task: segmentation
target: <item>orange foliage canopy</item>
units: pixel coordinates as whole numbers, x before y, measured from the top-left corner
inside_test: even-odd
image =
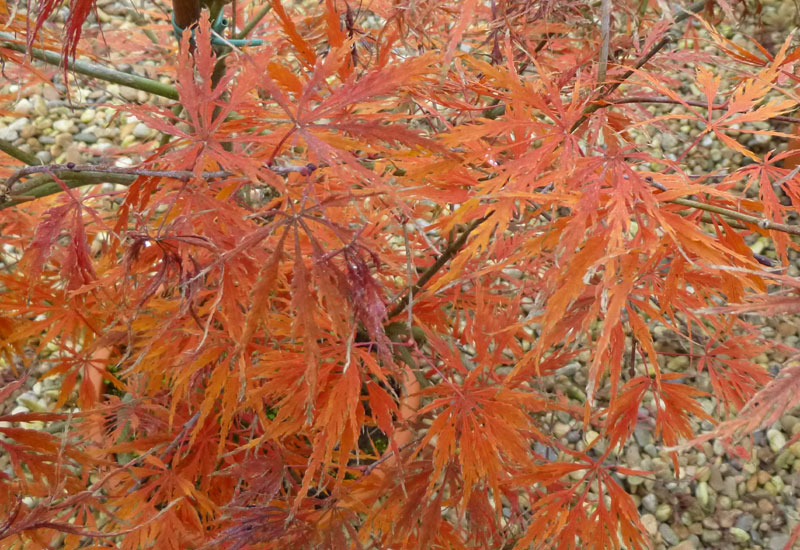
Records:
[[[794,200],[800,197],[800,178],[780,165],[791,153],[758,155],[734,137],[797,106],[790,84],[800,49],[745,54],[707,24],[718,53],[663,49],[673,20],[653,5],[639,18],[640,1],[620,2],[606,83],[596,83],[600,32],[571,2],[369,2],[370,27],[344,2],[326,0],[301,14],[273,0],[273,17],[257,32],[267,45],[232,50],[219,80],[207,17],[200,22],[191,53],[186,32],[173,64],[162,68],[177,84],[182,112],[160,104],[119,107],[170,138],[141,165],[154,172],[139,176],[122,192],[57,180],[64,192],[40,200],[1,205],[2,244],[25,255],[0,275],[0,354],[20,374],[44,362],[61,378],[61,394],[52,412],[0,414],[0,452],[8,454],[13,474],[0,471],[0,548],[76,548],[90,538],[94,548],[410,549],[447,548],[644,548],[648,544],[624,478],[641,474],[617,453],[629,441],[643,408],[653,413],[655,443],[672,448],[695,436],[696,419],[712,419],[695,382],[708,371],[720,411],[737,412],[771,379],[755,359],[769,344],[736,312],[709,309],[753,301],[769,287],[767,260],[752,253],[744,238],[753,233],[773,239],[783,265],[792,242],[785,224],[789,210],[770,183]],[[652,157],[634,144],[637,133],[670,129],[643,107],[642,94],[684,105],[683,119],[705,123],[700,136],[711,135],[752,163],[726,175],[689,174],[684,163]],[[695,361],[695,371],[670,373],[652,335],[658,327],[674,334]],[[673,72],[689,60],[697,64],[696,83],[708,100],[703,108],[678,94]],[[551,432],[555,415],[600,436],[571,446]],[[579,358],[587,370],[587,386],[566,392],[553,377]],[[711,62],[737,71],[738,81],[724,90]],[[757,427],[765,417],[751,415],[719,436]],[[759,189],[759,200],[745,200],[735,191],[738,184]],[[22,386],[22,377],[0,388],[0,402]],[[58,430],[37,430],[21,422],[62,423]],[[154,28],[168,44],[172,27],[165,21]],[[152,45],[138,44],[134,56],[156,55]],[[96,393],[98,372],[110,385],[104,396]],[[69,33],[77,40],[79,13],[73,12]],[[4,12],[8,25],[23,32],[24,23]],[[0,56],[26,62],[1,43]]]

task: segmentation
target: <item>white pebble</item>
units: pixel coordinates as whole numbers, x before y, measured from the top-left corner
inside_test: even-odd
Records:
[[[0,128],[0,139],[8,141],[14,141],[19,138],[18,132],[10,128]]]
[[[56,131],[61,132],[70,132],[74,125],[72,121],[67,119],[61,119],[55,121],[52,126]]]
[[[33,110],[33,104],[26,98],[21,98],[14,107],[14,112],[26,115],[30,114]]]
[[[17,132],[21,130],[30,123],[28,118],[22,117],[24,118],[19,118],[14,121],[8,125],[8,128]]]
[[[80,121],[86,124],[91,123],[94,119],[96,115],[96,111],[93,109],[85,109],[81,114]]]
[[[150,135],[151,131],[149,127],[143,123],[139,122],[134,128],[132,134],[137,138],[142,139],[146,138]]]

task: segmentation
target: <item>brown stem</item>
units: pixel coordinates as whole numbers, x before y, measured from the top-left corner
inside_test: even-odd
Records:
[[[621,76],[619,80],[607,86],[601,90],[596,100],[597,101],[607,97],[619,88],[623,83],[662,49],[673,40],[673,36],[669,32],[648,51],[635,65]],[[690,6],[683,11],[677,14],[674,19],[674,24],[678,24],[688,18],[689,16],[702,10],[707,4],[706,0],[702,0]],[[599,103],[594,103],[587,107],[579,120],[574,123],[570,130],[573,133],[586,122],[591,114],[603,106]]]
[[[457,239],[453,241],[428,269],[421,275],[411,289],[411,294],[407,291],[399,298],[398,302],[388,314],[388,319],[391,319],[403,311],[408,304],[411,295],[416,295],[435,274],[444,267],[449,260],[453,258],[458,251],[463,247],[472,231],[489,218],[490,213],[471,222]]]
[[[187,29],[198,21],[200,17],[201,5],[199,0],[173,0],[173,15],[176,25],[182,29]]]

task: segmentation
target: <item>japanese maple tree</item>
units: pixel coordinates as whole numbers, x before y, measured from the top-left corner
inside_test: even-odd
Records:
[[[116,106],[161,133],[161,145],[135,166],[43,164],[14,144],[0,140],[0,242],[22,257],[0,273],[0,347],[5,379],[0,401],[7,399],[35,372],[60,379],[60,396],[52,411],[0,415],[0,452],[8,454],[13,473],[0,472],[0,548],[317,549],[645,548],[649,544],[624,478],[646,474],[625,463],[619,452],[632,436],[640,408],[651,408],[655,440],[678,468],[679,447],[693,444],[699,420],[727,420],[709,435],[734,443],[797,403],[799,372],[792,366],[775,379],[754,359],[771,345],[744,311],[796,310],[794,281],[781,273],[800,228],[791,224],[800,176],[789,167],[794,151],[756,154],[736,139],[744,133],[782,137],[798,102],[796,66],[800,53],[788,37],[775,51],[736,44],[715,29],[720,19],[740,17],[744,2],[702,2],[665,13],[666,2],[627,0],[612,2],[495,0],[234,3],[175,1],[173,17],[154,10],[145,29],[157,42],[131,41],[126,56],[159,58],[173,85],[109,70],[91,48],[105,39],[89,21],[93,0],[71,0],[64,30],[46,23],[61,3],[41,0],[28,13],[0,3],[0,57],[21,86],[33,86],[57,74],[86,75],[159,94],[166,102]],[[634,139],[677,118],[705,123],[702,131],[675,160],[653,156]],[[749,161],[730,173],[691,173],[683,159],[708,134]],[[696,361],[692,372],[671,372],[654,341],[655,328],[675,334]],[[600,436],[572,446],[551,431],[555,413]],[[555,372],[578,361],[587,373],[587,385],[569,392],[553,383]],[[706,101],[685,98],[675,76],[689,67]],[[746,240],[753,234],[772,239],[774,258],[754,254]],[[709,376],[717,409],[703,409],[697,379]],[[684,106],[683,114],[656,116],[646,106],[660,101]],[[703,28],[714,52],[684,47]],[[723,86],[718,67],[736,76]]]

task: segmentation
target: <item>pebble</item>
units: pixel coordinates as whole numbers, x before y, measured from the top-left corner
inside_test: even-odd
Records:
[[[74,123],[70,120],[66,119],[60,119],[52,122],[52,128],[59,132],[64,132],[77,133],[77,128]]]
[[[74,139],[81,142],[91,144],[98,142],[98,136],[93,133],[87,132],[80,132],[74,135]]]
[[[753,515],[748,513],[744,513],[738,517],[734,526],[745,531],[750,531],[753,527],[755,523],[755,519]]]
[[[709,503],[709,491],[708,482],[703,481],[698,484],[695,493],[696,498],[701,507],[706,508]]]
[[[47,164],[51,162],[52,158],[52,156],[49,151],[44,151],[44,150],[36,153],[35,155],[39,161],[43,164]]]
[[[658,505],[658,500],[655,494],[649,493],[642,498],[642,505],[645,510],[651,513],[655,513]]]
[[[0,128],[0,140],[4,140],[12,142],[18,139],[19,135],[17,131],[7,127],[3,128]]]
[[[22,117],[23,118],[18,118],[8,125],[9,129],[19,132],[29,125],[30,123],[28,118]]]
[[[83,158],[80,150],[77,145],[73,145],[66,149],[65,156],[65,162],[78,164],[82,162]]]
[[[769,513],[773,511],[774,507],[772,503],[768,500],[765,498],[763,498],[758,501],[758,508],[764,513]]]
[[[72,134],[68,133],[60,133],[55,138],[55,143],[63,148],[70,146],[73,142],[73,138]]]
[[[651,514],[646,514],[641,516],[640,520],[645,529],[651,536],[655,535],[658,530],[658,520]]]
[[[667,544],[674,545],[678,544],[679,540],[678,536],[676,535],[674,531],[669,525],[663,523],[658,527],[658,532],[661,534],[662,538]]]
[[[767,431],[767,438],[769,442],[770,450],[771,448],[773,452],[777,453],[786,445],[787,441],[785,437],[781,431],[773,428]]]
[[[138,123],[134,128],[132,133],[135,137],[139,139],[143,139],[149,137],[151,133],[151,129],[143,123]]]
[[[23,98],[18,101],[14,107],[14,112],[21,114],[27,115],[33,113],[34,106],[32,102],[26,98]]]
[[[82,112],[80,117],[80,121],[86,124],[88,124],[95,120],[96,115],[96,111],[93,109],[87,109]]]
[[[767,545],[768,550],[783,550],[790,538],[788,534],[776,534],[769,538]]]
[[[656,508],[655,515],[658,520],[662,522],[666,521],[667,519],[671,518],[672,514],[672,507],[666,503],[662,503]]]

